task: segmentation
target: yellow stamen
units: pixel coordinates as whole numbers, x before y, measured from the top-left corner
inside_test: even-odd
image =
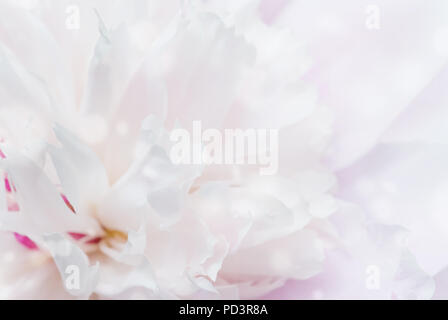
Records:
[[[117,230],[112,230],[105,228],[104,227],[105,234],[104,238],[106,238],[111,239],[111,238],[115,239],[119,239],[125,242],[128,240],[128,235],[121,231]]]

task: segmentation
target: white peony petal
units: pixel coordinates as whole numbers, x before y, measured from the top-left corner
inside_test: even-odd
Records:
[[[49,234],[44,236],[44,241],[46,246],[50,251],[57,266],[66,290],[71,294],[80,298],[88,298],[96,287],[98,279],[99,264],[90,267],[88,258],[80,248],[59,234]]]
[[[123,95],[132,77],[143,61],[142,50],[135,45],[131,40],[129,26],[123,25],[113,30],[109,30],[104,27],[100,31],[101,35],[95,47],[95,53],[90,62],[87,88],[82,103],[82,109],[85,113],[95,115],[101,115],[107,117],[113,114],[118,106]],[[100,20],[100,26],[104,24]]]
[[[324,247],[318,236],[315,232],[307,230],[302,230],[288,236],[270,241],[262,245],[249,248],[240,251],[227,257],[225,261],[221,272],[224,279],[232,280],[233,282],[250,277],[261,277],[265,276],[278,277],[287,277],[299,279],[305,279],[315,275],[322,270],[322,265],[324,258]]]
[[[379,222],[390,225],[399,225],[410,231],[409,238],[409,248],[425,271],[431,274],[435,274],[444,268],[448,262],[446,257],[437,253],[447,245],[447,238],[443,228],[445,224],[444,220],[447,189],[445,180],[447,176],[446,168],[447,154],[446,150],[436,145],[427,145],[420,143],[404,143],[402,144],[382,144],[378,146],[366,157],[350,168],[340,173],[341,183],[340,194],[342,198],[355,200],[361,205]],[[420,239],[425,239],[424,243]]]
[[[100,295],[107,297],[110,297],[126,291],[132,288],[143,288],[153,292],[159,290],[155,281],[152,268],[147,259],[142,259],[140,264],[131,268],[129,266],[115,262],[105,262],[101,269],[100,279],[97,287],[95,291]]]
[[[9,148],[4,150],[7,158],[1,161],[3,166],[14,185],[17,191],[16,193],[18,202],[20,209],[20,213],[26,217],[26,224],[35,226],[34,232],[37,234],[45,232],[58,232],[82,230],[83,226],[86,226],[85,222],[75,215],[73,213],[64,202],[60,194],[52,184],[42,170],[30,160]]]
[[[72,80],[70,76],[70,71],[69,66],[64,60],[64,56],[59,54],[61,49],[57,42],[44,23],[34,15],[27,11],[21,10],[6,6],[2,6],[0,13],[0,26],[2,43],[7,45],[20,61],[24,69],[38,81],[42,83],[36,85],[37,88],[44,87],[47,101],[46,102],[52,105],[53,116],[62,116],[62,112],[73,111],[75,107],[75,103]],[[18,93],[20,96],[24,93]]]
[[[67,197],[77,213],[86,214],[86,210],[89,210],[91,206],[97,202],[102,198],[109,187],[108,177],[104,168],[94,152],[86,145],[85,145],[61,126],[57,125],[54,129],[55,133],[63,148],[49,146],[48,150],[60,179],[64,195]]]
[[[167,85],[167,92],[170,98],[168,102],[168,124],[173,125],[178,118],[182,126],[190,126],[193,120],[201,119],[206,127],[220,127],[228,110],[236,97],[240,76],[250,63],[254,55],[253,49],[242,37],[238,37],[232,29],[226,27],[216,15],[192,12],[182,20],[175,37],[170,41],[163,48],[153,62],[155,72],[163,77]]]

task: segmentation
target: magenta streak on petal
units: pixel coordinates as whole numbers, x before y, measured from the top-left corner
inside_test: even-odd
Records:
[[[15,232],[14,231],[14,235],[17,241],[27,248],[31,250],[37,250],[38,248],[38,246],[29,238],[28,237]]]
[[[78,240],[79,240],[87,236],[86,235],[86,234],[71,232],[68,233],[73,239]]]
[[[12,191],[11,186],[6,174],[5,175],[5,179],[4,177],[5,185],[7,192],[11,192]],[[2,151],[1,150],[0,148],[0,158],[5,159],[6,157]]]
[[[72,212],[76,214],[74,207],[72,205],[68,199],[64,194],[61,194],[61,196],[67,206]]]
[[[68,233],[72,238],[76,240],[80,240],[86,237],[87,235],[87,234],[72,232],[68,232]],[[60,194],[68,208],[75,214],[77,214],[76,213],[72,205],[68,199],[64,194]],[[91,240],[86,243],[90,243]]]
[[[97,244],[103,239],[100,237],[96,237],[86,242],[88,244]]]
[[[10,184],[9,180],[5,175],[5,179],[4,177],[6,191],[10,193],[11,192],[12,192],[11,184]]]
[[[16,212],[20,211],[20,208],[17,202],[9,202],[8,205],[8,211],[11,212]]]
[[[76,240],[80,240],[86,237],[88,235],[86,234],[72,232],[68,232],[69,235]],[[103,239],[100,237],[95,237],[85,242],[87,244],[97,244]]]

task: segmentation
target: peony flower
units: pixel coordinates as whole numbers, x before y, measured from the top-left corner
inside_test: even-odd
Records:
[[[296,283],[305,291],[304,297],[322,297],[322,288],[329,290],[323,297],[429,298],[434,290],[433,281],[418,267],[402,239],[402,227],[381,225],[364,213],[363,207],[340,195],[336,168],[328,162],[328,150],[333,144],[335,111],[318,98],[316,86],[306,78],[314,63],[300,38],[265,15],[259,1],[190,1],[181,5],[176,1],[160,1],[152,7],[147,1],[80,1],[4,3],[0,9],[0,102],[0,168],[3,182],[0,186],[1,265],[0,270],[1,295],[5,298],[50,299],[80,298],[105,299],[130,298],[160,299],[247,298],[275,297],[276,289]],[[273,176],[261,176],[256,165],[215,165],[175,164],[170,157],[170,133],[179,128],[190,130],[193,122],[198,120],[207,128],[226,129],[271,128],[279,131],[279,171]],[[381,269],[381,291],[366,285],[365,271]]]

